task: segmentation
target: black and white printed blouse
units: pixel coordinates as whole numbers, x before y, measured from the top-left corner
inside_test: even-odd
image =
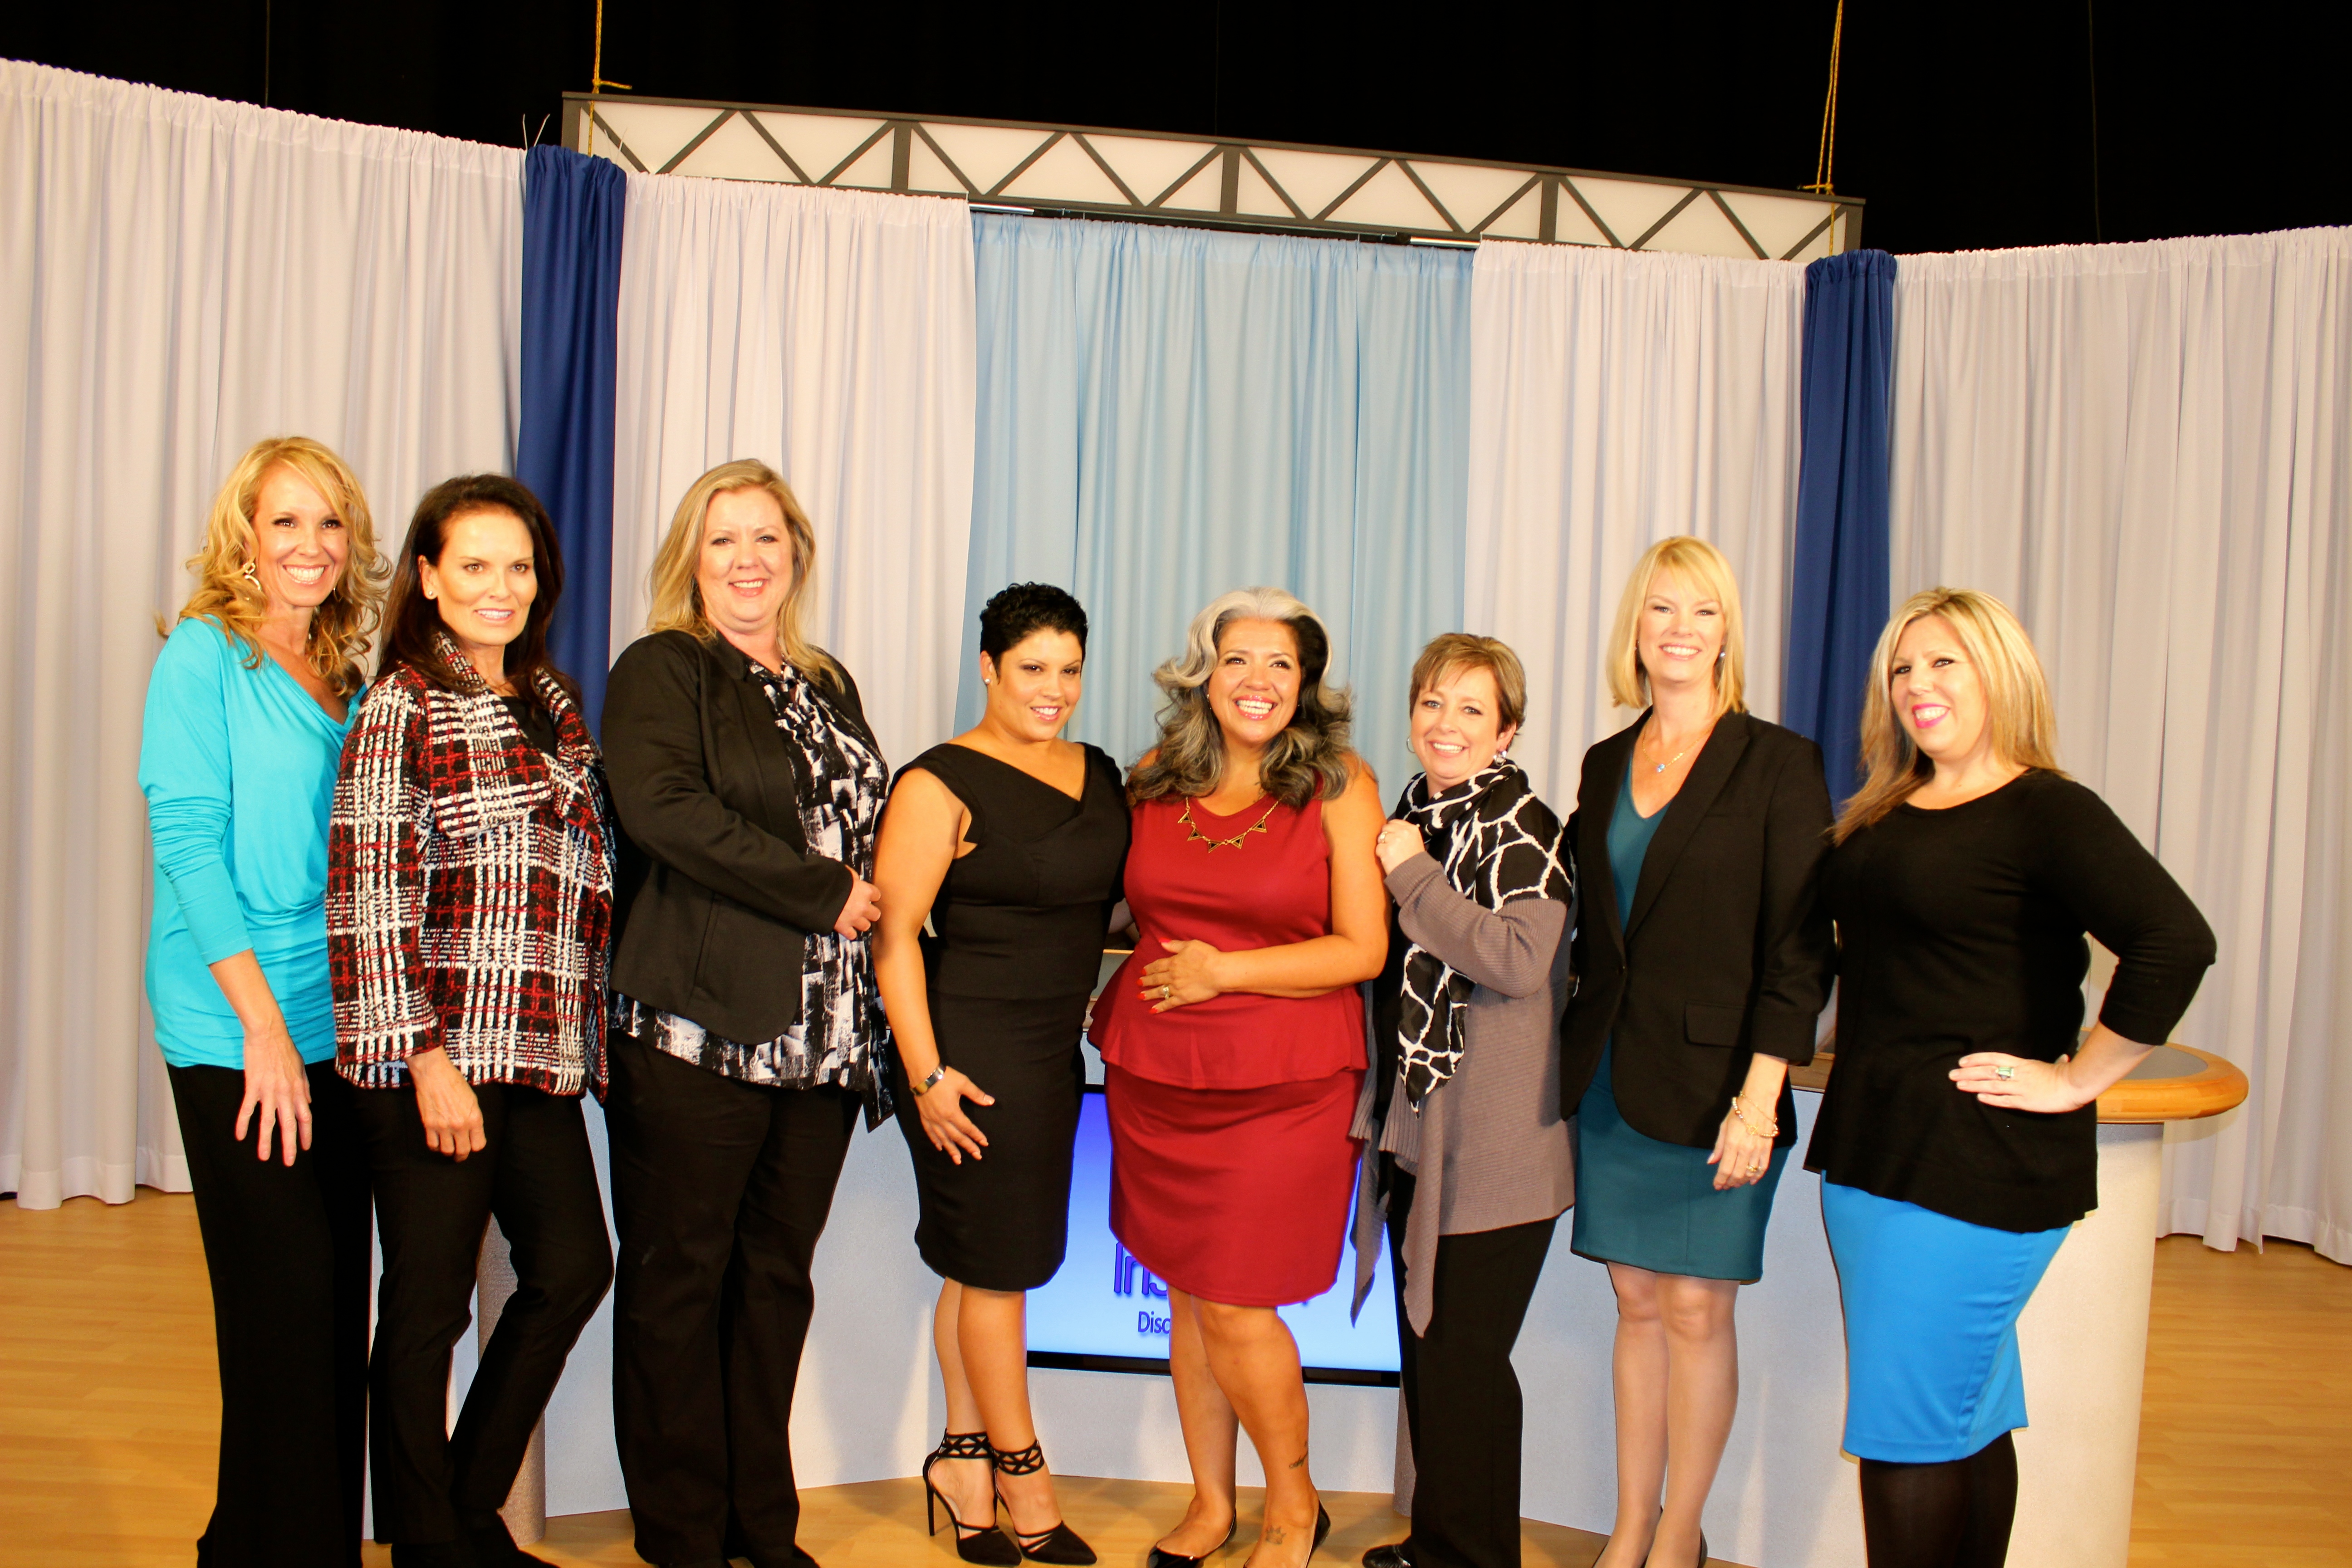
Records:
[[[806,935],[800,1020],[782,1036],[761,1042],[740,1042],[717,1036],[695,1021],[614,992],[611,1020],[614,1027],[672,1056],[732,1079],[762,1086],[798,1089],[834,1085],[864,1098],[871,1123],[892,1112],[886,1070],[890,1040],[874,975],[870,942],[824,931]],[[798,752],[811,787],[798,802],[808,854],[837,861],[870,881],[878,828],[888,789],[888,772],[880,752],[841,718],[819,689],[789,664],[781,674],[746,658],[751,675],[765,693],[786,742]]]

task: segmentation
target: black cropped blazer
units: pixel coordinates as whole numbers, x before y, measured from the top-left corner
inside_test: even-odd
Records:
[[[771,703],[750,672],[748,657],[725,643],[675,630],[650,634],[629,646],[609,673],[602,724],[609,785],[626,842],[616,914],[619,929],[611,980],[614,990],[649,1005],[692,1020],[724,1039],[757,1043],[782,1036],[800,1019],[805,934],[830,929],[848,900],[856,875],[847,865],[808,853],[798,802],[809,785],[801,756],[778,728]],[[840,689],[818,682],[844,721],[872,744],[856,687],[844,671]]]
[[[1802,735],[1740,712],[1720,719],[1652,839],[1623,930],[1608,852],[1608,829],[1643,719],[1589,749],[1583,761],[1577,812],[1570,824],[1582,909],[1570,955],[1576,979],[1562,1026],[1562,1114],[1573,1114],[1612,1035],[1612,1091],[1626,1122],[1658,1141],[1708,1149],[1757,1050],[1801,1066],[1812,1058],[1816,1024],[1835,964],[1831,921],[1816,897],[1832,818],[1820,748]],[[1778,1108],[1778,1147],[1795,1142],[1793,1100],[1784,1085]]]

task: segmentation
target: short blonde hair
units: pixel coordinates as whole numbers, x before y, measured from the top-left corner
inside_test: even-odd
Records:
[[[259,636],[269,614],[267,595],[258,583],[244,574],[258,555],[256,510],[260,488],[272,468],[284,465],[317,490],[349,534],[349,555],[331,592],[312,614],[304,654],[310,666],[339,696],[351,696],[364,683],[364,663],[384,594],[385,563],[376,550],[369,506],[357,477],[335,452],[315,440],[299,436],[266,438],[251,446],[235,465],[211,504],[203,548],[186,563],[197,582],[176,618],[207,620],[243,647],[247,668],[258,668],[263,654]]]
[[[1268,794],[1297,809],[1316,798],[1333,800],[1343,795],[1353,780],[1355,762],[1348,748],[1351,706],[1349,693],[1326,681],[1331,652],[1329,632],[1320,617],[1286,591],[1272,586],[1233,590],[1214,600],[1192,619],[1184,654],[1158,666],[1153,678],[1164,694],[1159,741],[1153,754],[1135,769],[1129,782],[1131,800],[1205,796],[1219,787],[1224,758],[1223,734],[1204,690],[1216,665],[1223,631],[1234,621],[1256,619],[1280,622],[1289,628],[1298,651],[1300,680],[1297,707],[1289,724],[1267,745],[1259,762],[1260,783]]]
[[[1713,544],[1693,536],[1678,535],[1660,540],[1643,552],[1625,584],[1612,626],[1605,665],[1611,695],[1618,707],[1639,710],[1652,701],[1648,678],[1640,662],[1638,640],[1641,613],[1657,573],[1666,571],[1719,605],[1724,619],[1722,647],[1714,673],[1717,715],[1744,710],[1744,621],[1737,581],[1727,559]]]
[[[1934,767],[1901,724],[1891,692],[1897,646],[1911,625],[1928,616],[1941,617],[1951,628],[1985,691],[1989,732],[1994,752],[2006,763],[2057,773],[2054,705],[2032,641],[2012,611],[1998,597],[1974,590],[1936,587],[1913,595],[1889,618],[1874,650],[1860,729],[1860,747],[1868,771],[1863,786],[1849,802],[1833,832],[1837,843],[1882,819],[1932,776]]]
[[[693,482],[680,500],[651,568],[648,631],[684,630],[709,642],[719,636],[706,614],[696,578],[709,508],[719,493],[759,489],[773,497],[781,509],[792,549],[793,581],[778,611],[777,630],[782,655],[803,674],[839,687],[841,671],[831,657],[806,638],[802,623],[802,604],[814,578],[817,545],[812,524],[787,483],[770,466],[755,459],[739,459],[712,468]]]
[[[1499,728],[1512,731],[1523,724],[1526,707],[1526,679],[1523,666],[1514,651],[1500,639],[1452,631],[1433,638],[1417,658],[1412,669],[1409,706],[1447,676],[1466,670],[1482,669],[1489,673],[1496,686]]]

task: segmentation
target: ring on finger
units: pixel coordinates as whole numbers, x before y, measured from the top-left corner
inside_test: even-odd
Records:
[[[2016,1069],[2014,1064],[2000,1064],[1994,1067],[1993,1071],[1995,1078],[2004,1080],[2010,1080],[2015,1079]]]

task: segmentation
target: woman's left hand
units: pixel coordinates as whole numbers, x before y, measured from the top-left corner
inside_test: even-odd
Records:
[[[1768,1172],[1775,1150],[1772,1140],[1751,1130],[1736,1111],[1727,1111],[1707,1163],[1717,1167],[1713,1185],[1718,1192],[1755,1184]]]
[[[2063,1055],[2053,1063],[1994,1052],[1980,1052],[1962,1057],[1948,1076],[1960,1091],[1975,1095],[1982,1103],[2000,1108],[2042,1113],[2063,1113],[2074,1110],[2096,1097],[2082,1092],[2068,1071],[2071,1058]]]
[[[1141,974],[1139,998],[1151,1004],[1152,1012],[1163,1012],[1178,1006],[1207,1001],[1223,993],[1215,978],[1214,967],[1221,952],[1202,941],[1178,940],[1162,942],[1169,954],[1148,964]]]
[[[1401,866],[1414,857],[1426,852],[1423,836],[1412,823],[1399,819],[1391,819],[1384,824],[1376,841],[1376,853],[1384,875],[1391,874]]]

